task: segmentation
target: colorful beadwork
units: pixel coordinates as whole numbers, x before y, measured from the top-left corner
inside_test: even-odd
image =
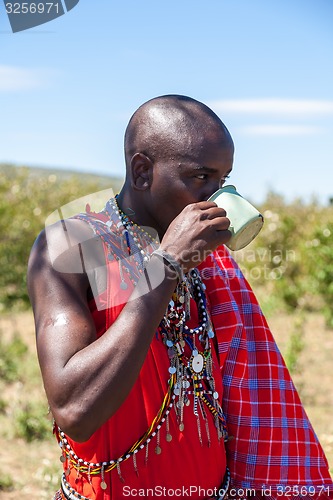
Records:
[[[88,474],[89,476],[102,474],[109,472],[117,467],[121,463],[129,459],[140,450],[146,447],[163,425],[173,405],[174,396],[173,391],[175,380],[175,376],[171,376],[169,380],[168,390],[164,397],[163,402],[158,412],[147,431],[119,458],[101,463],[86,462],[79,458],[71,447],[65,435],[58,426],[57,429],[57,435],[60,447],[62,448],[62,454],[60,458],[61,463],[67,462],[67,467],[71,466],[79,472],[84,474]]]
[[[177,288],[169,304],[168,309],[159,327],[159,331],[167,348],[170,361],[169,373],[174,374],[176,378],[174,393],[177,399],[175,407],[179,421],[179,429],[184,430],[183,414],[184,406],[190,406],[190,395],[193,395],[193,412],[197,418],[198,434],[201,443],[200,416],[207,422],[206,408],[214,416],[219,438],[227,440],[226,421],[221,407],[218,400],[220,396],[215,389],[215,383],[212,371],[212,365],[211,342],[215,334],[207,311],[207,304],[205,294],[205,287],[201,280],[198,270],[193,268],[185,277],[184,281],[178,284]],[[194,299],[198,307],[199,325],[194,328],[190,328],[185,324],[190,315],[190,308],[189,304],[190,296]],[[206,425],[207,437],[210,442],[208,425]]]

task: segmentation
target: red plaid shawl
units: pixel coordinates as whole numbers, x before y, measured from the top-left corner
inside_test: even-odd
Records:
[[[265,499],[292,498],[331,498],[333,494],[333,487],[325,456],[302,405],[289,373],[252,290],[235,262],[223,246],[218,251],[213,254],[199,267],[206,286],[211,308],[212,320],[216,331],[224,389],[223,407],[227,420],[229,433],[232,437],[227,446],[228,465],[231,471],[232,487],[239,490],[254,489],[262,493]],[[246,495],[251,498],[251,492]]]

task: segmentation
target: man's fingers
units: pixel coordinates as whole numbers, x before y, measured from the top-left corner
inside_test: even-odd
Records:
[[[226,212],[223,208],[216,206],[218,205],[214,202],[208,201],[201,201],[203,202],[199,202],[192,204],[188,205],[185,209],[185,210],[189,210],[191,212],[198,212],[199,209],[200,218],[202,219],[206,218],[208,219],[212,219],[216,217],[224,217],[226,216]]]
[[[228,229],[230,225],[230,220],[228,217],[224,216],[218,216],[211,219],[210,220],[210,227],[211,227],[217,231],[221,231],[228,230]]]
[[[217,206],[215,206],[202,211],[202,215],[208,219],[212,220],[216,218],[225,218],[226,216],[227,215],[225,210],[224,209]]]
[[[232,235],[231,231],[227,229],[225,230],[217,230],[216,233],[216,240],[215,238],[216,243],[216,247],[221,246],[219,245],[224,244],[226,243],[231,239]]]
[[[211,201],[202,201],[194,204],[196,207],[202,210],[206,210],[210,208],[217,207],[217,204],[215,202]]]

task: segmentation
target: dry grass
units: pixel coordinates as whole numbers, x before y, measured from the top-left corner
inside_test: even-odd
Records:
[[[0,411],[0,460],[1,464],[0,491],[0,500],[25,500],[33,498],[50,499],[58,484],[60,474],[59,449],[51,433],[51,421],[49,422],[50,434],[49,439],[28,443],[23,439],[17,437],[14,424],[17,411],[28,402],[35,401],[48,411],[42,387],[35,350],[34,327],[31,313],[24,313],[10,317],[4,315],[0,317],[0,330],[2,339],[9,341],[16,331],[28,346],[28,355],[24,358],[22,379],[6,385],[2,380],[0,387],[0,398],[4,406]],[[299,390],[303,402],[333,470],[333,379],[332,363],[333,355],[333,332],[325,327],[324,320],[320,315],[311,314],[304,317],[301,328],[304,347],[298,358],[293,379]],[[291,334],[299,325],[299,318],[290,315],[281,314],[272,316],[270,324],[283,354],[287,351]]]

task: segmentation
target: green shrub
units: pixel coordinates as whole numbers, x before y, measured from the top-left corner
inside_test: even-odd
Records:
[[[1,269],[6,271],[0,274],[0,306],[4,309],[19,309],[26,308],[29,303],[26,285],[26,273],[28,260],[31,248],[35,239],[44,226],[46,218],[54,211],[62,206],[87,194],[93,193],[109,186],[102,185],[97,177],[87,176],[81,174],[73,175],[66,174],[56,175],[50,171],[40,171],[23,167],[19,169],[9,165],[0,165],[0,261]]]
[[[47,417],[47,413],[44,404],[33,402],[35,403],[29,403],[21,407],[16,414],[16,436],[23,438],[26,442],[31,442],[35,440],[44,440],[51,436],[51,422]]]
[[[12,477],[7,474],[1,473],[0,478],[0,491],[12,491],[14,488],[14,482]]]
[[[328,321],[333,326],[333,313],[332,309],[333,297],[333,206],[320,206],[316,201],[306,204],[298,200],[287,204],[282,197],[271,193],[261,208],[265,218],[265,223],[261,232],[251,245],[235,256],[238,261],[240,255],[241,265],[254,288],[264,289],[266,294],[270,296],[270,303],[282,304],[288,311],[301,310],[299,311],[324,310]]]
[[[7,407],[7,403],[4,399],[0,398],[0,414],[5,414],[6,412]]]
[[[15,335],[12,341],[5,343],[0,337],[0,379],[8,382],[12,382],[20,378],[21,362],[25,355],[28,349],[26,345],[18,335]]]
[[[287,367],[291,374],[298,373],[300,370],[299,357],[305,347],[304,336],[304,318],[301,314],[297,319],[294,326],[294,330],[290,334],[286,350],[284,357]]]
[[[329,222],[322,221],[313,233],[313,238],[310,243],[311,244],[309,254],[310,252],[311,264],[310,271],[313,277],[316,292],[321,298],[324,304],[323,309],[327,322],[330,327],[333,327],[333,221],[333,209],[332,211],[332,216]]]

